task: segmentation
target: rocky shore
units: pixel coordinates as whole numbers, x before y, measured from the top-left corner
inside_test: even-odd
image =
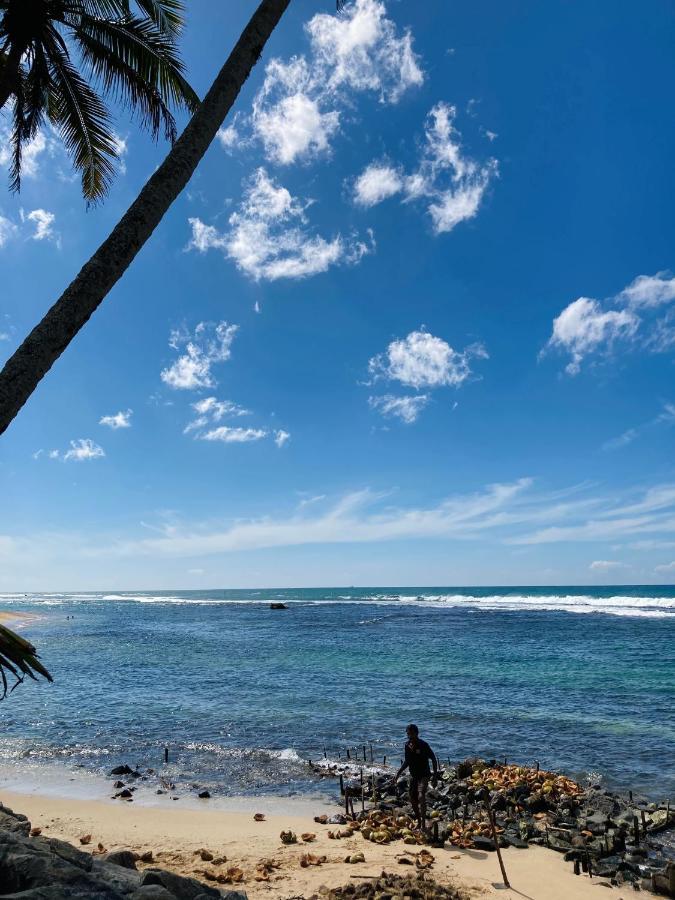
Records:
[[[413,827],[406,775],[395,784],[390,774],[374,771],[366,774],[355,765],[315,765],[316,774],[340,778],[346,814],[329,819],[332,823],[346,825],[346,831],[359,831],[366,840],[382,843],[398,840],[408,844],[452,845],[492,852],[499,846],[525,849],[531,845],[543,845],[563,854],[575,872],[675,898],[675,853],[668,841],[675,830],[675,808],[668,803],[660,805],[633,795],[623,796],[592,785],[586,788],[563,776],[530,767],[500,764],[493,760],[470,759],[442,770],[438,784],[428,786],[428,808],[433,828],[424,836]],[[339,830],[332,833],[337,840],[347,835]]]
[[[246,900],[246,894],[236,891],[222,892],[193,878],[184,877],[157,867],[144,868],[142,872],[137,870],[138,856],[130,851],[101,852],[97,854],[80,850],[68,842],[42,836],[25,817],[0,804],[0,898],[28,900],[63,900],[67,898],[86,900],[223,900]]]

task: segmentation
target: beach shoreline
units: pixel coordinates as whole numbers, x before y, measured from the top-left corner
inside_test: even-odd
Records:
[[[263,898],[309,897],[323,885],[331,887],[363,880],[352,876],[379,876],[383,870],[406,875],[412,870],[396,861],[405,848],[398,844],[374,845],[357,835],[337,842],[328,838],[329,826],[315,824],[309,807],[304,815],[266,814],[264,822],[254,822],[254,813],[262,811],[260,798],[249,798],[247,811],[225,811],[208,808],[188,809],[174,804],[170,810],[106,800],[76,799],[14,792],[1,788],[0,803],[26,815],[44,835],[65,840],[82,850],[79,837],[90,833],[93,849],[100,843],[108,850],[127,849],[146,854],[152,850],[154,865],[205,880],[205,872],[216,873],[234,865],[243,871],[244,879],[240,886],[252,900]],[[470,897],[500,897],[514,900],[525,895],[535,900],[590,900],[598,895],[597,885],[608,880],[573,875],[573,867],[555,852],[538,846],[523,850],[508,848],[502,852],[513,890],[503,888],[496,854],[448,847],[431,851],[435,861],[430,873],[438,882],[464,888]],[[272,871],[270,881],[255,881],[255,870],[261,859],[274,859],[280,866]],[[321,866],[301,867],[299,858],[307,852],[328,858]],[[298,837],[298,844],[284,845],[279,836],[282,830],[292,830]],[[206,848],[216,859],[226,857],[227,863],[213,864],[194,852]],[[345,856],[362,850],[366,861],[358,864],[346,863]],[[622,896],[622,889],[609,886],[603,889],[603,895]],[[302,843],[301,834],[311,832],[317,836],[311,843]]]

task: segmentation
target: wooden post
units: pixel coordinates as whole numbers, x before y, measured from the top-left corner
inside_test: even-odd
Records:
[[[387,760],[386,754],[383,758],[383,766],[386,767],[386,758]]]
[[[366,758],[366,746],[364,743],[362,750],[363,748],[363,760],[365,764]]]
[[[361,811],[364,812],[365,810],[365,786],[362,781],[361,792]]]
[[[168,746],[164,748],[164,762],[168,764],[169,758],[169,751]]]
[[[345,814],[348,818],[349,816],[349,798],[346,792],[345,793]]]
[[[324,759],[327,759],[327,754],[325,746],[323,748],[323,753]]]
[[[360,782],[362,786],[364,782],[364,775],[363,768],[361,768],[360,771]]]
[[[633,801],[633,794],[632,790],[629,790],[629,799],[632,804]]]
[[[496,827],[492,809],[490,804],[489,793],[486,789],[484,800],[488,815],[493,838],[500,867],[504,885],[506,888],[510,888],[510,884],[506,872],[499,844],[499,839],[496,831]]]
[[[646,835],[647,829],[646,819],[644,810],[641,810],[642,831],[643,837],[643,839]]]
[[[639,846],[640,841],[639,832],[639,826],[637,816],[633,815],[633,826],[634,840],[635,846]]]
[[[340,785],[340,792],[343,796],[345,792],[344,787],[344,781],[343,776],[341,773],[339,777]]]
[[[538,760],[536,760],[536,771],[539,772],[540,768],[540,764]]]
[[[350,750],[351,749],[347,748],[346,752],[347,758],[347,760],[350,760]]]

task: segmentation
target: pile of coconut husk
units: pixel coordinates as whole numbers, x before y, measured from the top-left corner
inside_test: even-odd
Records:
[[[644,797],[618,795],[594,785],[585,787],[564,775],[542,770],[537,766],[518,766],[472,758],[442,771],[439,781],[427,789],[428,811],[431,827],[424,834],[415,827],[408,797],[409,778],[405,776],[395,784],[391,775],[373,774],[364,791],[368,808],[352,817],[332,816],[329,824],[343,824],[347,828],[332,832],[337,839],[359,831],[367,839],[380,844],[400,840],[407,844],[443,844],[489,851],[508,846],[524,849],[533,844],[546,846],[563,854],[576,870],[610,879],[616,884],[628,883],[675,897],[675,856],[669,841],[675,831],[675,805],[650,803]],[[360,781],[342,777],[348,800],[362,794]]]
[[[421,874],[416,876],[404,877],[383,872],[381,877],[358,884],[351,883],[344,886],[328,890],[314,896],[323,900],[341,900],[341,898],[359,898],[359,900],[425,900],[468,900],[468,895],[452,887],[441,885]]]

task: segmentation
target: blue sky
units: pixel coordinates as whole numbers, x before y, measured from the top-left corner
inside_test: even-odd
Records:
[[[0,480],[5,512],[0,530],[0,591],[343,585],[672,583],[675,579],[675,295],[672,206],[675,189],[675,131],[670,123],[675,81],[675,15],[667,0],[653,2],[648,18],[631,3],[425,3],[361,0],[336,18],[332,4],[295,0],[198,171],[141,254],[1,439]],[[0,196],[0,259],[4,280],[0,312],[0,360],[5,359],[78,271],[166,153],[119,113],[121,170],[107,203],[87,212],[57,138],[47,132],[31,150],[21,196]],[[190,80],[202,94],[251,13],[252,2],[195,6],[182,42]]]

